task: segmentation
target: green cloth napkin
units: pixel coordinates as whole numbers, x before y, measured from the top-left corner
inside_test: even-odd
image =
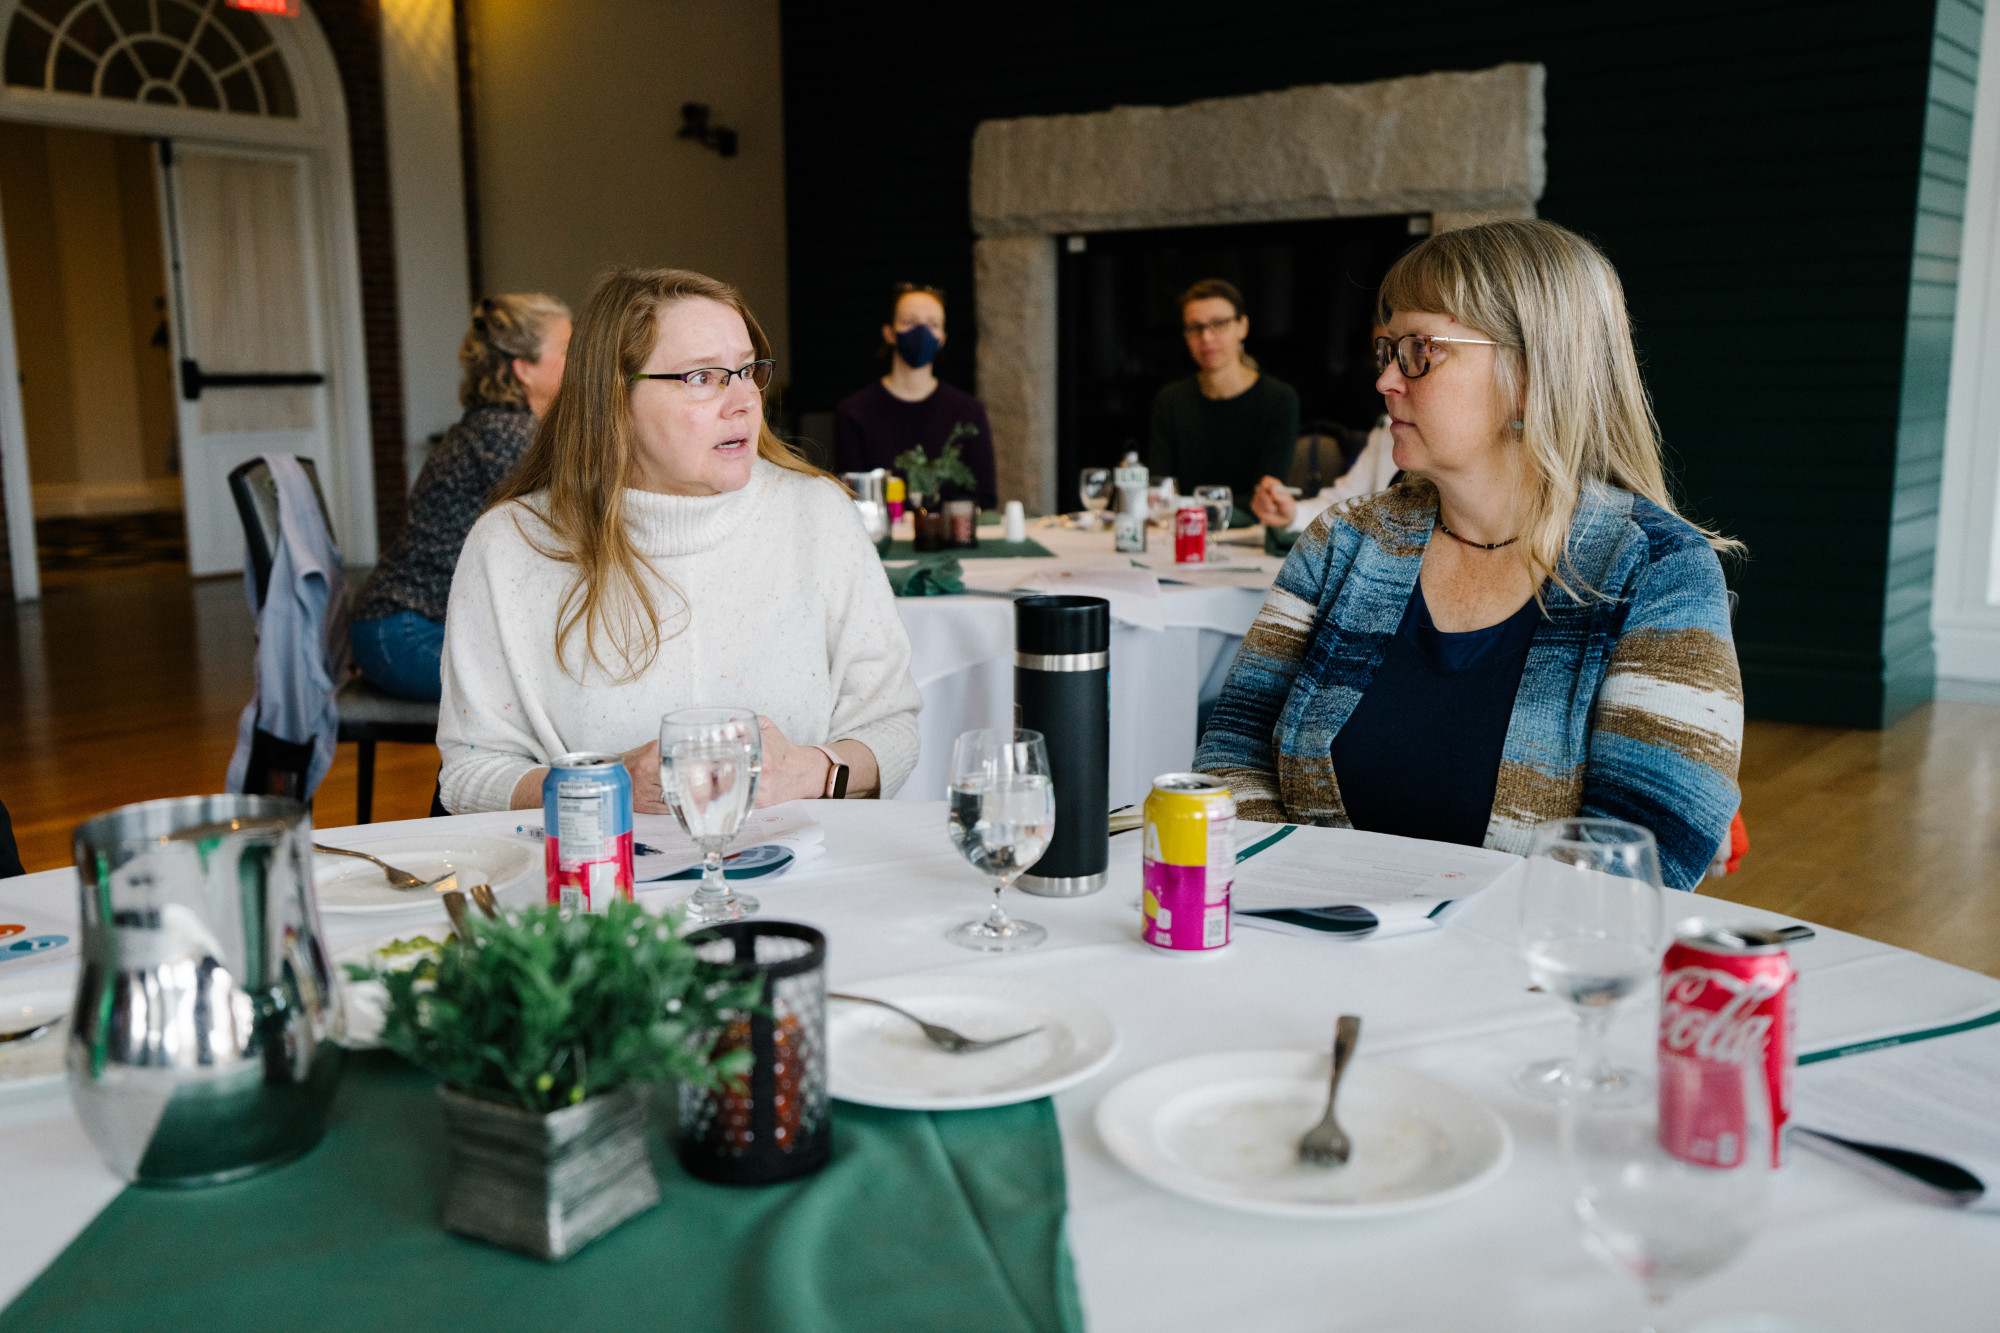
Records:
[[[1009,542],[996,538],[981,537],[977,547],[950,549],[949,554],[955,557],[967,559],[1034,557],[1053,558],[1055,553],[1030,537],[1020,542]],[[887,561],[903,561],[926,558],[931,553],[918,553],[911,542],[898,540],[890,543],[882,558]]]
[[[662,1202],[560,1264],[547,1264],[443,1232],[437,1221],[449,1161],[432,1079],[388,1055],[352,1057],[324,1142],[304,1159],[244,1182],[189,1191],[128,1188],[1,1314],[0,1331],[201,1329],[208,1333],[419,1328],[504,1333],[508,1330],[756,1330],[763,1333],[937,1329],[1075,1333],[1084,1327],[1062,1230],[1066,1199],[1059,1133],[1050,1101],[936,1115],[835,1104],[834,1160],[816,1176],[774,1187],[726,1187],[692,1180],[655,1141]]]
[[[885,566],[885,571],[896,597],[914,597],[945,595],[961,593],[964,587],[962,566],[954,555],[946,553],[931,553],[919,558],[914,565],[898,568]]]

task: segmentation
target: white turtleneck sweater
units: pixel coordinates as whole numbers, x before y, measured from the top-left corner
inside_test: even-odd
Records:
[[[886,578],[853,504],[835,484],[759,460],[741,491],[687,498],[628,489],[623,496],[629,531],[662,580],[654,589],[662,617],[660,654],[638,678],[624,682],[607,644],[598,648],[613,670],[589,661],[578,629],[561,664],[554,649],[559,610],[576,577],[575,568],[536,551],[556,546],[530,497],[486,512],[467,537],[453,581],[444,637],[439,741],[443,803],[456,814],[507,808],[520,777],[564,752],[625,752],[657,738],[662,714],[690,705],[743,706],[772,718],[791,742],[816,745],[849,738],[867,745],[880,766],[882,796],[893,796],[917,761],[920,698],[909,672],[910,646]]]

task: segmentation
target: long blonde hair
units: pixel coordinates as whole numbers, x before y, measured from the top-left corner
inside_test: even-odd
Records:
[[[598,278],[575,324],[562,383],[522,462],[491,496],[490,506],[541,494],[537,508],[553,539],[552,548],[535,547],[543,556],[576,566],[577,576],[559,610],[555,636],[556,657],[568,671],[567,646],[574,633],[582,631],[587,658],[623,682],[637,678],[654,662],[663,641],[661,591],[679,601],[673,618],[685,622],[686,599],[659,575],[634,545],[625,520],[625,492],[637,469],[629,403],[633,376],[643,369],[658,340],[661,316],[680,302],[705,298],[731,307],[742,317],[758,360],[771,357],[770,340],[734,287],[689,270],[632,268],[608,271]],[[759,417],[758,456],[788,471],[832,479],[776,437]],[[613,667],[599,649],[608,648]]]
[[[527,406],[526,390],[511,367],[515,358],[538,363],[547,326],[555,318],[570,318],[570,310],[560,299],[544,293],[505,294],[481,300],[474,308],[458,355],[463,373],[458,395],[462,406],[469,409],[484,405]]]
[[[1509,220],[1438,233],[1410,249],[1392,266],[1379,291],[1378,322],[1386,325],[1397,311],[1444,314],[1496,341],[1495,387],[1518,414],[1517,448],[1524,449],[1532,494],[1518,549],[1538,588],[1546,577],[1576,595],[1565,574],[1570,519],[1588,481],[1631,491],[1677,517],[1663,469],[1659,428],[1639,373],[1622,286],[1612,264],[1593,244],[1546,220]],[[1742,544],[1694,523],[1717,552],[1740,553]]]

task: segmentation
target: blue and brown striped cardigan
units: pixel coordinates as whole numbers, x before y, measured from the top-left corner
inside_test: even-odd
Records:
[[[1551,581],[1542,588],[1546,614],[1534,633],[1505,739],[1485,846],[1523,854],[1539,821],[1578,814],[1617,817],[1649,828],[1657,836],[1667,885],[1686,890],[1698,885],[1737,808],[1742,695],[1722,573],[1714,552],[1693,526],[1628,492],[1591,483],[1578,504],[1568,541],[1575,598]],[[1438,494],[1429,482],[1418,479],[1328,511],[1298,540],[1241,647],[1195,757],[1196,768],[1228,779],[1243,818],[1342,827],[1349,823],[1331,764],[1330,744],[1366,690],[1404,614],[1434,525]]]

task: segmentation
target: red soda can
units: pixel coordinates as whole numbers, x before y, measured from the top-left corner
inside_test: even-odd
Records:
[[[1745,1142],[1746,1116],[1739,1065],[1761,1064],[1770,1105],[1772,1166],[1783,1165],[1786,1128],[1791,1112],[1796,1033],[1796,971],[1778,937],[1760,928],[1728,927],[1699,917],[1682,922],[1663,962],[1658,1055],[1660,1143],[1670,1155],[1699,1165],[1735,1166],[1733,1146]]]
[[[1180,500],[1174,514],[1175,561],[1179,564],[1205,563],[1207,529],[1207,510],[1201,500],[1186,496]]]

